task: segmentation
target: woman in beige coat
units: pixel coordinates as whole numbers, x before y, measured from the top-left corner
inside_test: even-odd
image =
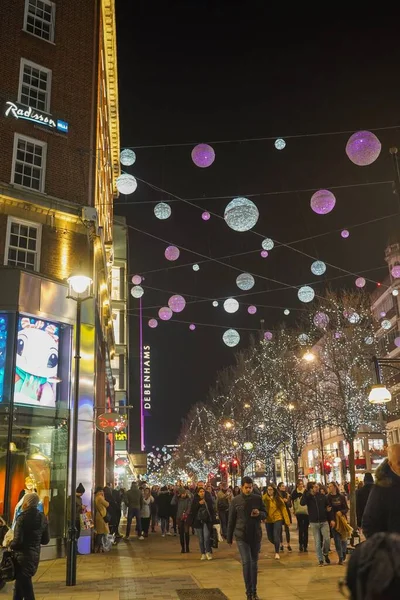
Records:
[[[105,535],[109,534],[109,527],[108,523],[104,519],[107,514],[107,510],[109,503],[105,500],[103,488],[99,486],[95,490],[95,533],[96,531],[95,540],[95,552],[103,552],[103,539]]]

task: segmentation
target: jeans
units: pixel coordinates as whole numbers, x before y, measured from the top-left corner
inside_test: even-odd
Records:
[[[141,517],[141,519],[142,531],[147,538],[150,524],[150,517],[145,517],[147,518]]]
[[[322,523],[310,523],[311,528],[313,535],[315,543],[315,547],[317,556],[319,562],[323,562],[323,555],[327,555],[329,553],[330,545],[330,531],[329,526],[327,521]],[[323,541],[322,548],[320,541],[320,535],[322,535]]]
[[[176,533],[177,535],[177,520],[176,513],[171,515],[172,521],[172,527],[175,535]]]
[[[246,594],[249,596],[254,595],[257,591],[257,582],[258,560],[260,549],[260,544],[251,545],[244,541],[237,540],[236,542],[238,547],[241,558],[244,582],[245,582]]]
[[[280,520],[273,523],[266,523],[266,530],[268,539],[275,547],[275,553],[279,553],[283,522],[284,521]]]
[[[307,550],[308,544],[308,536],[309,522],[309,518],[308,514],[298,514],[296,515],[298,526],[299,546]]]
[[[228,513],[228,511],[221,511],[218,513],[219,517],[222,535],[225,539],[227,535]]]
[[[154,507],[156,508],[152,510],[151,517],[151,529],[154,533],[155,529],[155,528],[158,523],[158,514],[157,507]]]
[[[199,539],[199,545],[201,554],[211,553],[211,548],[210,529],[207,523],[203,523],[202,528],[195,528],[196,534]]]
[[[338,556],[341,561],[345,560],[347,551],[347,540],[342,540],[342,539],[339,533],[333,528],[332,530],[335,546]]]
[[[189,552],[189,543],[190,539],[189,532],[189,525],[188,527],[187,521],[178,520],[178,529],[180,538],[181,548],[187,552]]]
[[[35,600],[35,597],[33,589],[32,578],[21,574],[17,572],[14,587],[13,600]]]
[[[127,524],[126,531],[126,537],[129,537],[131,528],[132,519],[136,516],[136,530],[139,536],[141,535],[142,529],[140,513],[140,508],[128,508]]]
[[[289,526],[285,524],[284,527],[286,539],[286,542],[289,546],[290,544],[290,533]],[[282,528],[280,541],[281,539],[281,543],[283,546],[283,528]]]
[[[163,535],[164,535],[169,532],[169,517],[162,517],[160,518],[161,522],[161,531]]]

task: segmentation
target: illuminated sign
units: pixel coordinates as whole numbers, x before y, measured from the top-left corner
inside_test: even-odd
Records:
[[[99,415],[96,420],[96,425],[97,429],[105,433],[119,433],[127,427],[126,418],[118,413],[110,412]]]
[[[115,441],[126,441],[127,439],[127,434],[124,432],[120,432],[122,433],[116,433],[115,436]]]
[[[0,314],[0,402],[4,401],[3,400],[4,379],[5,373],[6,351],[7,338],[7,334],[8,318],[7,314]]]
[[[150,346],[148,345],[143,347],[143,398],[144,408],[147,412],[151,410],[151,357]]]
[[[37,109],[20,104],[15,102],[7,101],[6,104],[5,117],[13,117],[17,119],[27,120],[50,128],[55,129],[64,133],[68,133],[68,123],[58,119],[54,120],[51,115]]]

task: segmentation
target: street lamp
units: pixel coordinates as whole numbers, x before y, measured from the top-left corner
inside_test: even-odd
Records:
[[[381,404],[386,403],[391,401],[392,397],[390,392],[385,385],[381,384],[377,384],[372,386],[369,394],[368,399],[371,404]]]
[[[68,293],[67,298],[76,301],[77,305],[76,316],[75,345],[75,354],[74,402],[72,416],[72,425],[70,439],[72,448],[71,465],[71,484],[70,507],[70,521],[68,530],[67,551],[66,576],[66,586],[76,586],[76,559],[77,555],[76,504],[77,468],[78,423],[79,403],[80,358],[81,335],[81,312],[82,302],[93,297],[93,292],[92,288],[93,282],[91,278],[82,274],[77,274],[68,277]]]
[[[234,424],[230,421],[226,421],[224,424],[224,427],[228,430],[232,429],[233,425]]]
[[[316,358],[314,353],[310,351],[308,351],[303,355],[302,359],[309,363],[314,361],[315,359]]]

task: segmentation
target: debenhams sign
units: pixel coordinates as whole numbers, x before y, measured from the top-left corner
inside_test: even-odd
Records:
[[[19,103],[8,101],[6,103],[5,117],[13,117],[17,119],[27,120],[50,128],[55,129],[64,133],[68,133],[68,123],[59,119],[55,120],[48,114],[31,107],[28,107]]]

